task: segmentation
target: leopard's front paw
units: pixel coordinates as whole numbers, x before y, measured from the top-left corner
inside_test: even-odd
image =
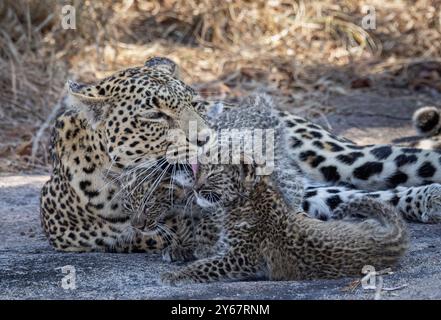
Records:
[[[166,272],[162,274],[160,278],[163,285],[177,286],[196,282],[197,281],[194,281],[190,278],[185,276],[185,275],[175,272]]]
[[[165,248],[162,253],[162,257],[163,261],[168,262],[182,262],[191,261],[195,259],[194,252],[194,248],[192,247],[180,247],[168,246],[170,247]]]
[[[162,274],[161,273],[160,279],[162,284],[165,285],[169,285],[174,286],[176,283],[176,278],[174,273],[170,272],[166,272]]]
[[[194,251],[194,256],[198,259],[202,259],[207,258],[214,255],[216,252],[213,245],[209,246],[210,245],[199,245]]]

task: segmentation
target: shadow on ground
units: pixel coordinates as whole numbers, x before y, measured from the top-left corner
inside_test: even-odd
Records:
[[[389,143],[404,144],[417,140],[416,133],[412,127],[411,121],[414,111],[421,107],[429,105],[438,105],[440,100],[441,95],[437,94],[430,95],[423,93],[418,94],[413,91],[402,89],[394,89],[388,88],[386,93],[381,90],[351,90],[350,94],[346,95],[330,97],[326,103],[326,107],[332,111],[322,117],[318,117],[312,120],[327,128],[331,127],[331,131],[337,134],[351,139],[360,144]]]

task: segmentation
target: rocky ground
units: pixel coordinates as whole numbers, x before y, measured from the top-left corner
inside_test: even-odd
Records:
[[[267,282],[220,283],[207,285],[190,285],[182,287],[168,287],[158,284],[158,274],[175,266],[161,262],[160,258],[144,254],[58,253],[49,246],[40,228],[38,199],[39,190],[48,176],[0,176],[0,299],[174,299],[179,298],[202,299],[374,299],[374,292],[355,285],[357,279],[349,278],[329,281]],[[422,98],[409,93],[392,96],[381,94],[368,94],[361,92],[354,95],[330,99],[329,104],[334,110],[326,117],[333,130],[362,144],[401,141],[403,137],[413,135],[410,123],[411,114],[418,107],[435,99],[426,96]],[[393,274],[383,276],[384,288],[393,290],[383,290],[380,297],[384,299],[441,299],[441,225],[410,224],[412,242],[410,250]],[[70,290],[62,289],[63,266],[74,266],[76,278],[76,289]],[[322,118],[318,120],[322,124],[326,123]]]

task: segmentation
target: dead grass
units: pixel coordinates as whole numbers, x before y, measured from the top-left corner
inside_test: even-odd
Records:
[[[40,130],[42,140],[36,141],[36,134],[61,97],[65,81],[69,77],[89,81],[102,77],[118,69],[142,63],[150,55],[165,55],[175,60],[183,68],[183,78],[208,98],[236,98],[256,90],[267,92],[276,97],[285,108],[294,108],[307,112],[327,112],[323,107],[329,95],[344,94],[353,89],[388,85],[441,90],[441,64],[440,1],[421,0],[417,1],[328,1],[238,0],[234,1],[196,0],[157,0],[73,1],[77,14],[77,30],[62,30],[60,22],[62,1],[49,0],[45,1],[7,0],[0,3],[0,172],[48,170],[47,143],[48,130]],[[365,3],[376,9],[376,30],[366,30],[361,27]]]

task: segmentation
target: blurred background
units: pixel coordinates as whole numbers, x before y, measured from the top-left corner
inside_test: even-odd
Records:
[[[180,65],[182,77],[206,98],[234,100],[256,91],[270,93],[282,107],[312,118],[323,117],[333,109],[327,103],[331,97],[348,95],[355,90],[380,91],[385,95],[401,94],[401,89],[437,98],[441,90],[441,1],[419,0],[363,1],[225,0],[174,0],[52,1],[0,0],[0,174],[27,172],[38,173],[50,171],[48,143],[51,124],[62,99],[64,84],[68,78],[88,82],[105,76],[119,69],[141,64],[150,56],[160,55],[169,57]],[[75,7],[76,29],[62,29],[62,9],[65,4]],[[375,28],[363,28],[363,20],[374,8]]]

